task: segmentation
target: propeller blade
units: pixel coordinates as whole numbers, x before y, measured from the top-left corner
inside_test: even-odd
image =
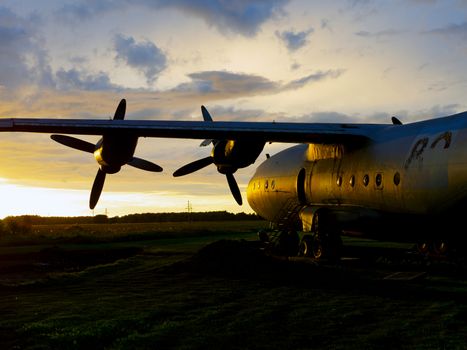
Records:
[[[229,186],[230,189],[232,194],[236,201],[239,205],[242,205],[242,198],[240,190],[236,181],[232,173],[227,173],[226,175]]]
[[[206,139],[199,145],[202,147],[203,147],[207,146],[213,142],[213,139]]]
[[[392,115],[391,120],[394,126],[395,125],[401,125],[403,124],[397,117],[393,116]]]
[[[122,99],[119,104],[115,112],[113,120],[123,120],[125,116],[126,106],[126,100],[124,99]]]
[[[202,105],[201,108],[202,113],[204,121],[208,121],[212,122],[213,120],[210,114],[207,109],[206,109],[204,105]]]
[[[164,169],[158,165],[149,161],[140,158],[134,157],[133,158],[130,162],[127,163],[127,164],[136,168],[147,171],[156,172],[160,172]]]
[[[201,169],[211,164],[213,164],[214,160],[214,158],[210,156],[209,157],[203,158],[185,165],[174,172],[173,175],[175,177],[183,176],[192,173]]]
[[[205,106],[202,105],[201,108],[203,119],[204,121],[208,122],[212,122],[213,120],[210,114],[205,107]],[[202,147],[208,146],[211,142],[212,144],[214,140],[212,139],[206,139],[199,145]]]
[[[70,136],[54,134],[50,136],[53,140],[57,142],[66,146],[86,152],[90,153],[94,153],[95,149],[95,145],[86,141],[81,140]]]
[[[104,184],[106,176],[106,175],[100,168],[97,173],[92,187],[89,205],[90,209],[94,209],[98,201],[102,191]]]

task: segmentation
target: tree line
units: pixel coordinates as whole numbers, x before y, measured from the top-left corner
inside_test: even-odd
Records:
[[[108,217],[104,215],[67,217],[44,217],[36,215],[9,216],[0,221],[0,232],[19,233],[26,233],[30,231],[33,225],[48,225],[67,224],[71,225],[80,224],[106,224],[129,223],[143,223],[166,222],[184,222],[191,221],[195,222],[202,221],[234,221],[257,220],[262,220],[257,214],[237,213],[236,214],[225,211],[212,211],[208,212],[191,212],[147,213],[123,215],[125,216]]]

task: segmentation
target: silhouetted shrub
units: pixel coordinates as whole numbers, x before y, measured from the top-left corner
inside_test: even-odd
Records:
[[[27,216],[20,216],[16,217],[6,217],[3,221],[3,232],[7,234],[18,235],[25,234],[29,234],[32,230],[32,226],[30,218]]]

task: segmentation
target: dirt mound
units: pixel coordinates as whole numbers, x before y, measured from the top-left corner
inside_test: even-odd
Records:
[[[337,268],[324,266],[313,263],[309,258],[306,262],[286,258],[268,255],[264,251],[260,249],[261,243],[257,242],[233,240],[220,240],[203,247],[199,252],[189,259],[177,267],[185,271],[189,269],[193,272],[214,274],[220,276],[226,276],[241,277],[270,280],[275,280],[304,283],[340,279],[344,276],[343,271]]]
[[[227,273],[240,273],[242,274],[263,271],[270,268],[277,263],[272,257],[265,255],[263,251],[259,249],[258,243],[238,240],[219,240],[204,247],[196,254],[192,257],[191,262],[195,264],[198,268],[202,268],[213,272],[215,271]]]
[[[338,263],[316,262],[309,258],[291,258],[269,255],[260,249],[261,244],[257,242],[234,240],[219,240],[204,247],[196,254],[190,258],[170,267],[172,273],[176,272],[183,273],[211,274],[219,277],[248,278],[276,283],[299,285],[311,287],[317,286],[321,287],[342,288],[347,290],[363,288],[368,289],[381,289],[381,283],[388,284],[382,277],[387,275],[387,271],[378,271],[373,268],[364,268],[352,266],[345,262]]]

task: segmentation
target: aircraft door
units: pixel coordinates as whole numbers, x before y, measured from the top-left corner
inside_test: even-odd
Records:
[[[298,200],[301,205],[305,205],[307,201],[306,196],[305,186],[306,180],[306,170],[305,168],[301,168],[298,174],[297,179],[296,186],[297,196]]]

